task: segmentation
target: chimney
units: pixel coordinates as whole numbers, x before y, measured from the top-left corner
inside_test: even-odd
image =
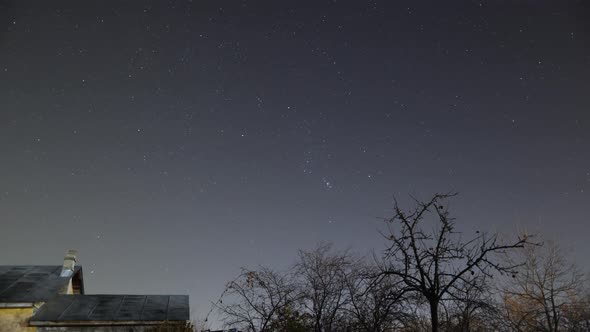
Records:
[[[75,266],[76,260],[77,251],[75,250],[68,250],[64,258],[64,260],[62,270],[60,276],[63,277],[71,277],[73,274]]]

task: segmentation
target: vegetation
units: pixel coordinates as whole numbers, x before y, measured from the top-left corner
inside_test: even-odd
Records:
[[[505,314],[507,320],[513,329],[520,331],[546,331],[550,332],[565,331],[590,331],[589,308],[589,299],[585,285],[584,275],[580,272],[576,266],[568,262],[561,249],[554,242],[549,242],[542,246],[530,246],[518,253],[517,260],[525,262],[518,267],[518,272],[512,282],[505,284],[502,290]]]
[[[517,264],[505,264],[493,260],[492,255],[523,247],[528,243],[526,235],[508,243],[502,242],[496,234],[489,235],[479,231],[472,238],[465,238],[455,230],[454,220],[450,215],[445,200],[455,195],[436,195],[427,202],[416,201],[416,206],[409,211],[403,211],[395,200],[393,217],[389,220],[390,230],[388,238],[390,245],[386,250],[382,270],[383,275],[396,275],[402,283],[404,292],[411,292],[423,298],[427,302],[430,315],[431,330],[435,332],[439,330],[439,309],[442,301],[447,297],[456,298],[462,295],[461,290],[466,288],[477,289],[482,286],[481,279],[491,275],[494,271],[502,273],[513,273]],[[431,231],[424,225],[427,214],[434,214],[434,220],[429,224]]]
[[[194,324],[190,322],[182,323],[168,322],[170,323],[165,323],[147,330],[147,331],[152,332],[201,332],[196,329]]]
[[[447,201],[456,195],[435,195],[428,201],[415,201],[415,206],[405,211],[395,201],[393,218],[386,220],[387,232],[383,232],[387,245],[381,254],[375,254],[371,257],[359,257],[347,251],[334,250],[331,245],[323,244],[310,251],[300,251],[296,262],[287,271],[277,271],[264,267],[252,270],[246,269],[234,280],[229,283],[221,299],[216,305],[227,326],[246,332],[294,332],[303,331],[326,332],[347,331],[356,332],[399,331],[405,332],[424,331],[511,331],[518,332],[549,331],[590,331],[590,297],[584,276],[567,258],[555,243],[534,243],[531,236],[517,235],[512,240],[478,230],[471,236],[458,232],[449,211]]]

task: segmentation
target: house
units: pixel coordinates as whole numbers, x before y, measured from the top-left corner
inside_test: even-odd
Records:
[[[85,294],[84,289],[83,271],[81,266],[76,266],[76,251],[70,250],[65,256],[63,266],[0,266],[0,332],[67,331],[84,332],[88,331],[129,332],[139,332],[148,331],[155,326],[164,324],[183,325],[190,319],[188,295],[95,295]]]

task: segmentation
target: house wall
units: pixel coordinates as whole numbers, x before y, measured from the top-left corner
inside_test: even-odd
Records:
[[[24,308],[0,308],[0,332],[34,332],[38,330],[34,327],[29,327],[28,324],[29,319],[33,314],[33,307],[26,307]]]

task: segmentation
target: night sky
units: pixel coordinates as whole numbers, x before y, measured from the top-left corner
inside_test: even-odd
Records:
[[[155,293],[190,294],[193,316],[203,316],[241,266],[267,265],[278,269],[293,262],[298,248],[310,249],[322,240],[363,253],[384,248],[381,219],[392,215],[392,196],[426,198],[436,192],[460,191],[451,208],[463,230],[479,229],[509,232],[522,228],[555,238],[570,248],[585,268],[590,266],[582,259],[590,249],[590,11],[588,1],[465,1],[461,2],[369,1],[10,1],[0,1],[0,264],[60,264],[66,249],[75,248],[84,267],[87,293]]]

